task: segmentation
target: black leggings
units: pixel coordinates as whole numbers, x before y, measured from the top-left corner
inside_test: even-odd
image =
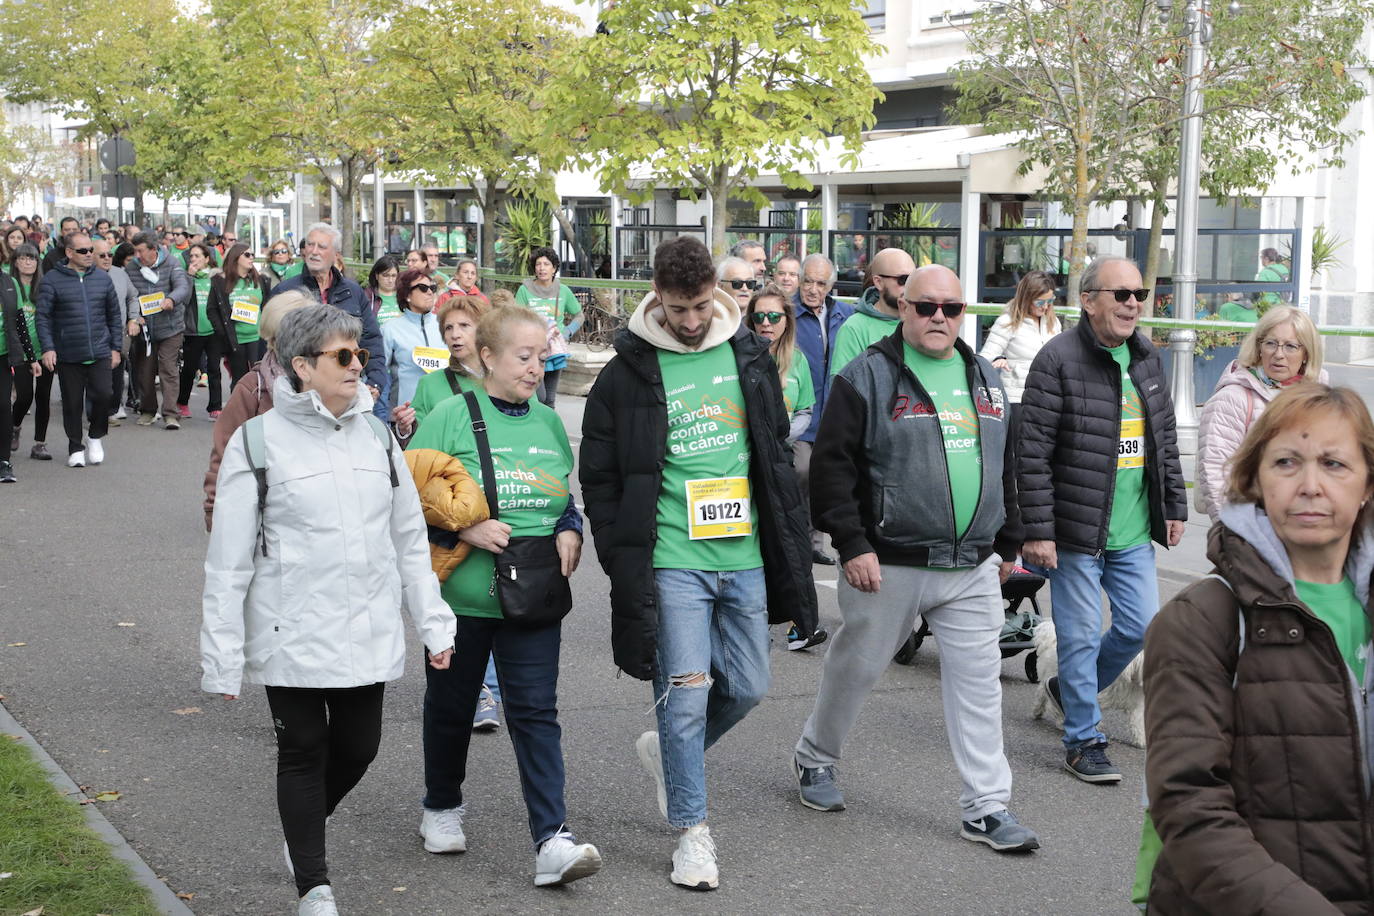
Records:
[[[12,415],[0,409],[0,461],[6,461],[10,459],[12,430]],[[8,364],[8,356],[0,357],[0,406],[9,400],[11,392],[11,382],[14,377]],[[29,368],[27,364],[23,364],[22,368],[13,371],[25,375],[29,375]]]
[[[207,411],[219,411],[223,406],[221,357],[222,345],[218,336],[212,334],[203,336],[186,336],[183,341],[183,359],[180,376],[177,403],[179,407],[188,406],[196,376],[204,359],[208,379],[209,395]]]
[[[325,820],[363,776],[376,754],[380,741],[384,683],[352,688],[312,688],[266,687],[278,743],[277,794],[278,807],[300,897],[317,885],[329,884],[325,853]]]
[[[27,369],[15,371],[14,382],[15,397],[11,413],[12,425],[17,428],[33,405],[34,409],[34,430],[33,441],[38,442],[45,442],[50,418],[51,392],[55,373],[44,368],[41,374],[36,380]]]

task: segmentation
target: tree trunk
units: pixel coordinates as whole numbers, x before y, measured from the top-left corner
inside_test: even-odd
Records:
[[[167,195],[164,195],[162,213],[162,222],[165,230],[171,230],[170,205]]]
[[[719,166],[713,176],[711,222],[711,228],[709,244],[713,258],[718,260],[727,254],[727,239],[728,203],[730,184],[730,173],[728,167]]]
[[[478,204],[482,211],[482,225],[480,245],[480,256],[481,266],[499,271],[501,266],[497,264],[495,243],[496,245],[498,210],[503,197],[496,186],[495,181],[484,179],[478,195]],[[484,291],[489,293],[497,287],[496,281],[482,279],[479,284]]]
[[[1152,211],[1143,283],[1151,292],[1143,308],[1144,317],[1152,317],[1155,313],[1155,308],[1158,297],[1156,290],[1159,272],[1160,249],[1167,198],[1168,176],[1161,176],[1152,185],[1151,205]]]
[[[133,198],[134,207],[132,221],[136,225],[141,229],[144,227],[144,221],[146,217],[143,197],[140,190]]]
[[[222,231],[233,231],[237,237],[237,221],[240,199],[240,193],[237,185],[230,185],[229,194],[230,199]]]
[[[569,219],[566,210],[560,206],[556,206],[553,210],[563,236],[573,248],[578,267],[578,276],[585,277],[593,277],[595,273],[595,266],[591,264],[587,254],[575,232],[575,228]]]

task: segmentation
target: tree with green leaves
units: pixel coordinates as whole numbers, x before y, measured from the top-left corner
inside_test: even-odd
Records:
[[[379,58],[395,120],[386,140],[406,168],[417,169],[435,180],[456,182],[471,188],[483,215],[481,263],[494,266],[497,224],[508,196],[538,197],[561,213],[552,178],[561,160],[550,140],[544,97],[566,65],[578,19],[539,0],[436,0],[428,6],[404,5],[396,11]]]
[[[865,58],[879,51],[851,0],[816,0],[807,4],[778,4],[769,0],[666,0],[620,0],[605,7],[599,32],[582,40],[585,48],[571,59],[568,74],[549,94],[549,112],[570,154],[598,171],[604,184],[634,198],[650,195],[655,184],[680,187],[692,196],[711,195],[711,247],[716,255],[724,254],[728,203],[732,195],[762,206],[768,200],[749,183],[763,173],[774,173],[788,188],[810,188],[803,171],[827,146],[843,150],[846,164],[856,163],[863,130],[874,123],[873,105],[881,99],[865,67]]]
[[[45,131],[31,126],[6,124],[0,132],[0,201],[11,207],[16,199],[27,194],[38,194],[45,187],[56,184],[69,177],[75,171],[75,155],[69,145],[52,139]]]

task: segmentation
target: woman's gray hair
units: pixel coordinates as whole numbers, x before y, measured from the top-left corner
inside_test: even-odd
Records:
[[[301,382],[293,366],[293,359],[298,356],[309,358],[311,366],[315,364],[315,355],[331,337],[340,336],[357,342],[362,333],[362,324],[359,319],[334,306],[318,304],[302,306],[284,315],[277,330],[275,346],[278,361],[296,391],[301,391]]]
[[[727,271],[735,267],[743,268],[749,274],[749,279],[753,279],[754,267],[742,258],[731,255],[721,260],[717,268],[716,273],[718,282],[723,281]]]
[[[337,253],[342,250],[342,234],[339,229],[327,223],[322,222],[318,222],[309,226],[305,234],[306,239],[311,233],[318,232],[322,232],[326,234],[330,237],[333,251]]]

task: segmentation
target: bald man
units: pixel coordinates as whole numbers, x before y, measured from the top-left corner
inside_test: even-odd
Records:
[[[833,772],[844,742],[867,696],[921,614],[939,644],[942,698],[948,738],[961,781],[961,837],[1001,852],[1036,850],[1039,838],[1009,811],[1012,779],[1002,740],[999,636],[1004,618],[1000,588],[1020,548],[1021,524],[1016,502],[1012,446],[1000,374],[958,338],[965,308],[958,276],[944,266],[932,265],[911,273],[899,306],[900,329],[863,351],[835,376],[811,460],[813,524],[830,534],[844,569],[837,590],[842,623],[826,656],[816,705],[795,748],[794,768],[802,804],[816,811],[842,811],[845,802]]]
[[[871,285],[866,288],[853,315],[847,319],[836,336],[832,351],[830,371],[834,376],[870,345],[895,333],[899,320],[898,306],[908,279],[916,270],[914,261],[909,253],[899,248],[887,248],[878,252],[871,263],[869,275]]]

